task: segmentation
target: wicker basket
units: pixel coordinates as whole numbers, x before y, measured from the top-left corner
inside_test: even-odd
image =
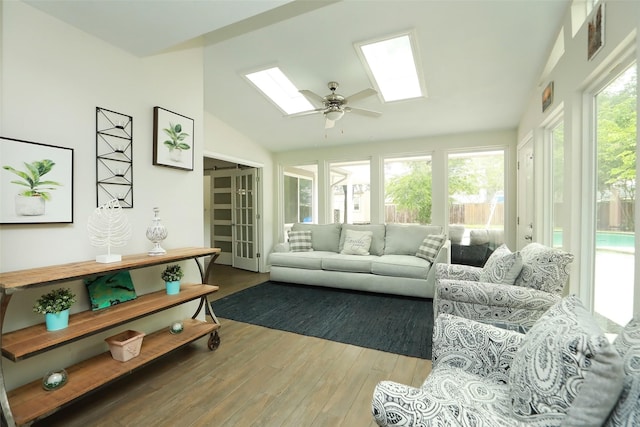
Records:
[[[139,355],[145,333],[132,330],[127,330],[116,335],[106,338],[105,340],[109,346],[109,349],[113,358],[118,361],[125,362]]]

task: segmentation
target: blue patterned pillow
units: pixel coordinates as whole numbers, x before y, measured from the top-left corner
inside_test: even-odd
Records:
[[[581,426],[602,425],[616,403],[622,387],[624,377],[621,358],[599,328],[593,317],[584,307],[578,298],[573,295],[562,299],[541,316],[528,333],[510,368],[509,383],[513,414],[519,419],[526,421],[534,418],[538,421],[547,421],[547,425],[558,425],[561,419],[563,426]]]
[[[511,252],[504,243],[494,251],[484,265],[483,270],[480,276],[480,281],[494,283],[512,285],[520,273],[523,265],[521,256],[519,252]]]

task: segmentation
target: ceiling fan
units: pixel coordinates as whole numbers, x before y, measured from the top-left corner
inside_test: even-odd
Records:
[[[371,88],[365,89],[350,96],[345,97],[335,92],[339,85],[336,81],[332,81],[328,83],[328,87],[331,91],[331,93],[323,97],[309,90],[300,90],[299,92],[312,102],[323,104],[322,107],[290,115],[291,117],[308,115],[318,113],[322,113],[325,118],[325,128],[330,128],[334,127],[336,121],[340,120],[347,111],[372,117],[379,117],[382,113],[375,111],[347,106],[348,103],[355,101],[377,94],[377,91]]]

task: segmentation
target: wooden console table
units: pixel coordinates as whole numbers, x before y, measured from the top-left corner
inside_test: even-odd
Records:
[[[134,300],[100,310],[75,313],[70,316],[68,328],[50,333],[42,323],[0,335],[2,356],[16,362],[184,303],[199,299],[199,307],[191,318],[184,321],[184,330],[179,334],[170,334],[168,327],[148,334],[144,337],[140,355],[126,362],[120,362],[113,359],[108,351],[66,368],[70,381],[62,388],[51,391],[44,391],[40,378],[8,392],[5,386],[5,378],[1,359],[0,364],[0,403],[4,420],[8,426],[27,425],[54,412],[61,407],[70,403],[87,393],[113,381],[154,360],[209,334],[209,350],[215,350],[220,342],[217,330],[221,326],[213,311],[208,296],[218,290],[218,286],[206,284],[215,260],[220,254],[220,248],[193,248],[170,249],[165,255],[151,256],[144,254],[126,256],[119,262],[104,264],[88,261],[0,273],[0,329],[4,323],[4,319],[12,294],[23,289],[46,286],[99,274],[112,273],[191,259],[195,260],[201,276],[201,284],[182,284],[180,294],[167,296],[165,289],[139,296]],[[213,256],[205,273],[198,258]],[[206,321],[195,319],[204,306]]]

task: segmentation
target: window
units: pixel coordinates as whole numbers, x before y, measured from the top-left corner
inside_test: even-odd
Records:
[[[245,77],[251,81],[256,87],[285,113],[290,114],[311,110],[315,107],[303,96],[293,84],[278,67],[268,69],[248,74]]]
[[[550,135],[551,137],[551,153],[552,157],[551,161],[552,175],[552,196],[553,200],[552,207],[552,217],[553,231],[552,246],[560,248],[563,246],[564,190],[564,123],[562,122],[552,128]]]
[[[368,159],[367,161],[342,162],[330,163],[329,167],[330,173],[330,177],[331,199],[330,204],[332,212],[332,222],[337,223],[362,224],[370,223],[370,163]]]
[[[469,233],[471,229],[491,229],[504,230],[504,151],[488,151],[487,152],[453,153],[448,155],[449,222],[452,225],[463,225],[465,232],[461,243],[469,244]]]
[[[636,68],[634,64],[616,78],[608,83],[595,97],[595,118],[596,124],[595,153],[596,157],[595,176],[595,204],[594,245],[592,249],[595,255],[593,291],[594,311],[608,321],[604,326],[614,333],[616,326],[624,325],[632,318],[634,295],[635,228],[634,217],[636,171],[636,159],[637,75]]]
[[[313,165],[311,166],[305,166],[286,168],[284,175],[284,209],[285,225],[290,225],[297,222],[314,222],[314,185],[317,167]]]
[[[359,44],[359,52],[364,58],[364,62],[377,84],[386,103],[387,102],[415,98],[423,96],[413,45],[413,36],[411,32],[379,41]]]
[[[384,159],[384,194],[385,206],[384,219],[386,223],[413,223],[430,224],[432,207],[432,165],[431,156],[418,156],[414,157]]]

